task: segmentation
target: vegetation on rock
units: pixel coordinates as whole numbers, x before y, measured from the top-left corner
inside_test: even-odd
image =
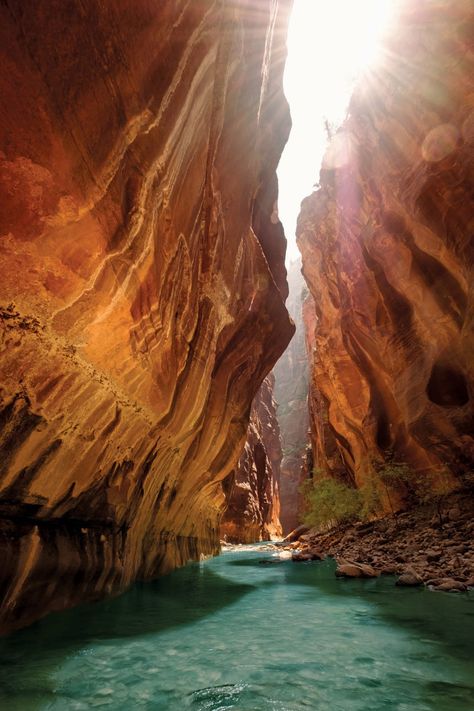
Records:
[[[324,478],[320,470],[314,469],[313,478],[304,482],[301,488],[305,503],[305,508],[302,520],[306,525],[318,527],[324,527],[346,523],[357,520],[360,516],[362,496],[360,491],[332,478]]]
[[[304,500],[304,511],[301,519],[304,524],[322,529],[358,521],[363,522],[378,518],[384,511],[383,499],[385,494],[392,515],[396,518],[399,512],[405,509],[397,504],[393,494],[398,494],[398,500],[402,499],[409,508],[427,504],[431,504],[438,519],[439,525],[443,525],[443,512],[446,499],[453,489],[448,471],[439,472],[439,479],[435,482],[423,472],[411,470],[406,463],[396,461],[390,452],[385,461],[372,463],[375,473],[365,476],[365,484],[359,488],[354,487],[330,477],[320,468],[313,469],[313,477],[304,482],[300,489]]]

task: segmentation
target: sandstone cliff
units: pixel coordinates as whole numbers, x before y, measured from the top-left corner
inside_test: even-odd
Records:
[[[285,307],[284,235],[275,213],[277,163],[289,130],[289,116],[281,85],[289,1],[249,3],[211,0],[59,1],[8,0],[0,5],[1,100],[0,127],[0,286],[1,320],[0,401],[0,480],[1,630],[28,623],[45,612],[123,589],[138,577],[147,579],[199,555],[218,551],[218,519],[224,499],[221,482],[234,468],[244,442],[251,402],[263,379],[286,346],[293,332]]]
[[[474,393],[473,293],[474,75],[474,10],[470,0],[454,0],[448,3],[399,2],[397,20],[386,43],[382,62],[362,79],[351,101],[349,117],[331,141],[321,170],[320,189],[304,201],[298,227],[305,276],[314,299],[314,313],[307,312],[314,354],[312,366],[310,404],[316,465],[340,477],[348,476],[360,486],[388,457],[407,464],[421,478],[427,491],[452,485],[474,467],[473,397]]]
[[[307,477],[306,453],[309,442],[308,398],[309,372],[305,340],[305,326],[303,322],[302,307],[308,290],[301,272],[301,262],[298,258],[291,264],[288,270],[289,295],[286,305],[295,324],[296,332],[290,344],[274,368],[275,382],[274,392],[277,403],[277,417],[281,432],[283,455],[281,467],[280,489],[281,509],[280,518],[284,534],[288,533],[297,527],[302,506],[301,495],[299,491],[300,486]]]
[[[227,479],[224,486],[226,493],[226,508],[221,523],[221,536],[230,543],[249,543],[281,536],[282,530],[279,518],[280,504],[279,489],[282,454],[280,432],[276,415],[276,405],[273,397],[274,377],[271,373],[264,381],[253,402],[245,447],[235,470]]]

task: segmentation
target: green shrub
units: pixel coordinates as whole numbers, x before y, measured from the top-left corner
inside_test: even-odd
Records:
[[[359,491],[334,479],[317,477],[305,482],[301,490],[305,501],[305,512],[302,520],[306,525],[319,527],[349,522],[359,518],[362,504],[361,495]]]
[[[409,484],[413,478],[413,474],[406,463],[392,462],[387,462],[382,466],[378,466],[378,474],[383,483],[390,486],[396,486],[402,484]]]
[[[395,516],[395,510],[390,493],[390,491],[403,489],[407,490],[412,482],[414,475],[406,463],[394,461],[393,457],[393,453],[389,452],[388,457],[383,463],[378,462],[374,462],[374,467],[384,487],[392,514]]]
[[[360,489],[361,502],[360,519],[364,521],[372,518],[380,512],[382,507],[382,499],[380,493],[380,485],[374,476],[370,476],[365,484]]]

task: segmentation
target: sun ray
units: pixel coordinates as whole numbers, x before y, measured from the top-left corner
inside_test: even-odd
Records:
[[[288,35],[288,56],[284,79],[284,87],[292,116],[293,128],[278,169],[279,185],[279,214],[285,228],[288,242],[287,262],[299,256],[294,235],[301,200],[311,193],[319,175],[319,169],[327,144],[327,128],[337,126],[343,121],[355,82],[365,69],[376,66],[381,57],[381,38],[389,26],[395,0],[295,0]]]

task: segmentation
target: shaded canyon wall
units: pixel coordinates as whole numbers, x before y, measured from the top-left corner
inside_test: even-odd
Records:
[[[226,541],[234,543],[247,543],[279,537],[283,533],[279,518],[280,510],[280,469],[282,458],[282,452],[279,427],[276,412],[276,404],[273,398],[274,380],[273,372],[264,381],[253,401],[246,443],[236,468],[224,483],[224,489],[226,493],[226,509],[221,520],[221,535]]]
[[[308,392],[309,380],[309,369],[305,338],[305,326],[302,313],[303,303],[307,296],[308,289],[301,273],[301,260],[292,261],[288,269],[289,296],[286,303],[289,312],[294,321],[296,329],[295,334],[288,347],[274,368],[275,382],[274,396],[277,402],[277,416],[281,432],[283,455],[281,466],[280,488],[281,512],[280,517],[283,531],[286,535],[300,524],[299,516],[302,511],[302,498],[299,488],[308,475],[307,449],[309,444]]]
[[[0,629],[4,631],[25,624],[46,612],[124,589],[136,578],[147,579],[184,562],[218,550],[219,518],[224,501],[221,483],[234,468],[243,447],[253,396],[294,333],[283,302],[287,292],[284,264],[285,240],[274,209],[277,192],[275,169],[291,123],[281,84],[290,1],[253,2],[113,0],[58,1],[8,0],[0,5],[1,100],[0,125],[0,552],[2,560]]]
[[[469,0],[435,3],[418,1],[397,3],[397,19],[387,37],[381,62],[362,78],[352,99],[348,119],[332,139],[321,170],[320,189],[304,201],[298,224],[298,242],[303,255],[304,274],[315,302],[306,312],[312,350],[310,407],[315,464],[335,476],[351,480],[360,486],[387,461],[404,462],[421,479],[427,492],[454,485],[474,468],[474,449],[473,235],[474,221],[474,7]]]

